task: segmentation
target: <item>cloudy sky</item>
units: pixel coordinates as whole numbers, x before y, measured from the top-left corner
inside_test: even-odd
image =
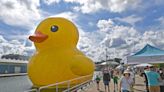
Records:
[[[109,58],[113,58],[118,57],[125,59],[127,55],[128,56],[136,52],[142,48],[147,44],[150,44],[164,50],[164,0],[0,0],[0,55],[5,54],[14,53],[27,55],[31,55],[35,49],[31,42],[27,39],[29,35],[33,33],[36,27],[40,21],[48,17],[57,16],[68,18],[70,20],[75,23],[79,30],[80,35],[80,39],[77,47],[82,51],[88,56],[90,57],[95,61],[105,60],[106,51]]]

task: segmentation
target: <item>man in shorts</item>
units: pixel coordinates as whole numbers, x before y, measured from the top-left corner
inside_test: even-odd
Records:
[[[109,84],[110,80],[111,79],[110,74],[108,70],[104,70],[103,73],[103,80],[105,88],[105,92],[107,92],[107,89],[108,87],[108,92],[110,92]],[[107,88],[106,88],[106,87],[107,87]]]

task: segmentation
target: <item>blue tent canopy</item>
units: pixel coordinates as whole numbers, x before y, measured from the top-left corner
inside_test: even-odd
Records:
[[[145,46],[145,47],[133,55],[131,56],[153,56],[164,55],[164,50],[162,50],[158,48],[152,46],[148,44]]]
[[[131,64],[148,63],[164,63],[164,50],[162,50],[158,48],[152,46],[148,44],[145,46],[145,47],[133,55],[128,57],[127,60],[128,63]]]

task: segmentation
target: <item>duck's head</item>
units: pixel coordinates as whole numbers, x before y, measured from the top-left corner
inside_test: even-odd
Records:
[[[37,50],[47,49],[48,48],[52,48],[56,49],[63,48],[76,47],[76,46],[78,39],[78,32],[76,27],[73,23],[68,20],[64,18],[60,18],[52,17],[53,18],[48,18],[44,20],[40,23],[36,29],[35,34],[31,36],[29,36],[29,39],[34,42],[35,45]]]

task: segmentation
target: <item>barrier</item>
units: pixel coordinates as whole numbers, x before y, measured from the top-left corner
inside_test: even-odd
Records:
[[[79,84],[72,87],[71,87],[70,83],[73,81],[81,80],[87,78],[88,77],[92,77],[92,75],[86,75],[88,76],[84,76],[80,77],[65,81],[61,82],[48,85],[40,87],[37,89],[33,89],[25,91],[23,92],[40,92],[45,89],[52,87],[55,87],[56,92],[59,92],[59,90],[58,86],[62,84],[66,84],[65,83],[67,84],[67,88],[61,92],[68,92],[78,90],[85,86],[86,85],[91,83],[92,81],[92,79],[88,80],[85,81]]]
[[[67,91],[65,92],[70,92],[70,87],[71,89],[70,84],[70,82],[78,80],[84,79],[88,77],[91,77],[93,75],[88,75],[84,76],[76,78],[69,80],[57,83],[52,84],[45,86],[40,87],[38,90],[38,92],[39,92],[44,89],[55,86],[56,86],[55,90],[56,88],[56,92],[60,92],[59,91],[58,85],[67,83]],[[89,80],[85,81],[85,82],[90,81],[92,80]],[[84,82],[83,82],[83,83],[84,83]]]

